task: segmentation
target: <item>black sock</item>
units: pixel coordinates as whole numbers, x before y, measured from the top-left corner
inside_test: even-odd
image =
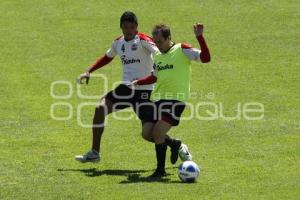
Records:
[[[157,163],[157,170],[161,171],[165,171],[165,165],[166,153],[167,147],[166,143],[161,143],[163,144],[155,144],[156,155]]]
[[[166,137],[168,138],[165,138],[165,143],[170,147],[172,147],[173,139],[171,137],[167,136]]]

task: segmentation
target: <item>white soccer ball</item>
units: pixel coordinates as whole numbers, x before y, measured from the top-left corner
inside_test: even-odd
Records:
[[[182,182],[195,182],[200,174],[200,169],[196,163],[192,161],[186,161],[179,165],[178,171],[178,175]]]

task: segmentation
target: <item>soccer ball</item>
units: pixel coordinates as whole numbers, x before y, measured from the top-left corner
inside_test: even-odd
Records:
[[[178,171],[178,175],[182,182],[195,182],[200,174],[200,170],[198,166],[195,162],[191,161],[186,161],[179,165]]]

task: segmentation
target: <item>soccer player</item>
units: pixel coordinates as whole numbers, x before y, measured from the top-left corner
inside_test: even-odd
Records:
[[[104,129],[104,125],[105,117],[110,113],[130,107],[132,107],[142,122],[147,118],[147,112],[145,112],[146,106],[137,106],[144,102],[149,102],[150,95],[153,89],[153,84],[144,85],[138,86],[133,89],[127,86],[131,81],[148,75],[153,69],[153,62],[152,55],[158,53],[159,51],[152,39],[152,38],[143,33],[139,33],[137,29],[138,25],[138,21],[135,14],[127,11],[123,13],[120,19],[120,28],[122,29],[123,35],[114,40],[111,47],[107,50],[106,54],[96,61],[97,62],[87,69],[87,71],[79,76],[78,81],[80,84],[85,79],[87,84],[91,73],[111,62],[116,55],[119,55],[121,59],[123,70],[123,82],[113,90],[107,93],[101,100],[100,104],[96,107],[93,120],[93,126],[92,130],[93,134],[92,143],[92,149],[83,155],[74,156],[76,160],[83,163],[88,162],[98,162],[100,159],[100,145],[102,136]],[[166,139],[172,142],[172,147],[178,151],[181,141],[170,138]],[[176,154],[172,154],[171,157],[176,157]]]
[[[200,46],[199,50],[187,44],[181,43],[176,44],[171,39],[171,35],[170,28],[165,25],[156,25],[154,28],[152,33],[154,41],[161,53],[154,56],[154,70],[152,74],[146,77],[133,81],[131,85],[138,86],[156,83],[154,92],[152,94],[155,105],[155,109],[153,113],[153,119],[145,122],[143,130],[143,137],[150,140],[154,140],[155,144],[157,163],[157,168],[151,177],[159,177],[166,176],[165,167],[165,161],[167,145],[166,135],[171,128],[178,125],[180,120],[180,117],[185,108],[185,103],[189,97],[190,87],[191,60],[207,63],[210,61],[210,53],[204,38],[203,35],[203,25],[198,23],[194,25],[194,32]]]

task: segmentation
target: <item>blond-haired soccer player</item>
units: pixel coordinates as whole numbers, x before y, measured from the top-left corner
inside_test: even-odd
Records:
[[[206,63],[210,62],[210,53],[204,38],[203,35],[203,25],[198,23],[194,25],[194,32],[200,46],[200,50],[184,43],[176,43],[172,41],[170,28],[165,25],[156,25],[153,30],[152,35],[154,41],[161,53],[154,56],[154,70],[152,74],[146,77],[133,81],[132,84],[138,86],[156,83],[154,92],[152,93],[154,101],[155,107],[152,120],[145,122],[143,130],[143,137],[148,139],[149,141],[154,140],[155,144],[157,163],[157,167],[155,171],[151,176],[154,177],[161,177],[166,175],[165,168],[165,161],[167,145],[166,135],[171,128],[178,125],[180,120],[180,117],[185,108],[185,103],[190,95],[190,88],[191,60]]]

